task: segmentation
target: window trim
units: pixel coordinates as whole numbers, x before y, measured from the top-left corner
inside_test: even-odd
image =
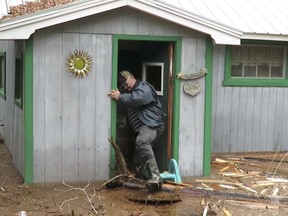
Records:
[[[230,45],[225,47],[225,64],[224,71],[225,69],[224,75],[223,86],[237,86],[258,87],[287,87],[288,85],[288,55],[287,53],[285,65],[286,64],[285,78],[255,78],[231,77],[231,61],[232,61],[231,57],[232,45]],[[248,44],[257,46],[258,45],[272,45],[283,46],[283,47],[287,46],[287,43],[263,41],[242,41],[243,46],[244,45],[248,45]]]
[[[3,61],[4,63],[4,71],[2,71],[1,63],[0,66],[0,77],[1,79],[3,75],[4,81],[4,86],[2,86],[2,82],[0,78],[0,97],[3,97],[1,98],[6,99],[6,52],[0,52],[0,61]]]
[[[158,96],[163,96],[164,88],[164,63],[162,62],[142,62],[142,79],[143,81],[147,81],[147,75],[148,71],[147,70],[147,66],[157,66],[161,68],[160,89],[160,91],[159,91],[155,89]]]

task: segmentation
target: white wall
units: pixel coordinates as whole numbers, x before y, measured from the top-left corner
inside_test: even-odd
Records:
[[[23,173],[23,157],[23,110],[17,106],[14,102],[15,76],[15,55],[23,52],[23,41],[17,41],[17,44],[13,41],[0,41],[0,52],[6,52],[6,99],[0,98],[0,118],[5,126],[0,128],[0,132],[4,138],[5,143],[10,151],[12,155],[12,161],[15,166],[22,175]]]

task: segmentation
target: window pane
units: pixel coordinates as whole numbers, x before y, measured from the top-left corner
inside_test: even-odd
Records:
[[[265,62],[269,62],[270,60],[270,49],[267,47],[259,47],[258,50],[258,61]]]
[[[146,66],[146,81],[150,83],[155,89],[157,91],[161,91],[161,81],[162,71],[162,67],[160,66],[155,66],[150,65]]]
[[[254,63],[250,63],[249,65],[249,63],[245,63],[244,66],[244,77],[256,77],[256,65]]]
[[[231,76],[236,77],[242,77],[242,65],[244,64],[240,63],[238,64],[233,64],[231,68]]]
[[[278,47],[274,47],[272,48],[271,49],[271,62],[283,62],[284,51],[283,48]]]
[[[276,64],[272,64],[271,69],[271,77],[277,77],[282,78],[283,76],[283,69],[282,65]]]
[[[240,46],[235,46],[234,48],[233,46],[232,53],[232,62],[238,62],[243,60],[243,54],[242,47]]]
[[[245,48],[244,46],[244,61],[249,61],[249,62],[253,61],[255,62],[257,58],[257,47],[250,46],[246,46]]]
[[[269,64],[259,64],[258,67],[258,77],[265,77],[265,78],[269,77]]]

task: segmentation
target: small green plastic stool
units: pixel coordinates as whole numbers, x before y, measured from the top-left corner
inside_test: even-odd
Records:
[[[164,172],[160,174],[160,176],[164,182],[170,180],[175,182],[176,183],[182,183],[182,182],[178,166],[177,161],[174,159],[170,159],[168,165],[168,172]]]

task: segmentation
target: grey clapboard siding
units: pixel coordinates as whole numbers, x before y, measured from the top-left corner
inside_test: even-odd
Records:
[[[17,168],[22,175],[23,173],[23,119],[23,113],[22,109],[17,106],[14,102],[15,64],[15,58],[18,53],[20,57],[21,52],[23,52],[23,41],[16,41],[18,42],[10,41],[2,41],[0,44],[0,52],[6,52],[6,97],[5,101],[1,96],[0,99],[0,119],[3,121],[4,127],[0,127],[0,133],[4,138],[7,146],[11,153],[13,163]]]
[[[108,168],[110,148],[107,138],[110,130],[110,100],[105,94],[111,87],[111,62],[112,40],[112,36],[58,33],[46,33],[42,34],[36,34],[34,49],[35,58],[34,71],[34,84],[37,90],[34,93],[34,111],[35,115],[34,122],[34,161],[35,171],[34,182],[40,182],[66,180],[102,180],[107,178],[109,172]],[[70,52],[74,52],[76,49],[80,50],[83,46],[94,61],[91,73],[86,77],[82,79],[71,77],[66,68],[64,63]],[[37,71],[37,65],[43,65]]]
[[[185,29],[176,25],[131,9],[121,9],[56,26],[36,32],[34,38],[34,168],[34,181],[38,182],[94,180],[102,180],[108,178],[109,171],[108,167],[110,156],[110,145],[107,139],[110,135],[111,102],[106,93],[111,89],[112,61],[112,42],[113,34],[124,34],[168,36],[183,36],[181,69],[188,73],[196,72],[205,66],[205,35]],[[184,116],[180,123],[181,127],[180,138],[180,147],[182,151],[180,165],[181,172],[186,176],[201,175],[203,163],[203,134],[205,81],[203,77],[200,81],[202,88],[202,92],[194,98],[187,96],[181,89],[181,116]],[[76,49],[82,49],[90,53],[94,63],[92,71],[87,77],[80,79],[71,77],[67,72],[64,64],[69,53]]]
[[[205,78],[203,77],[198,80],[200,82],[202,90],[199,94],[194,97],[188,95],[183,92],[183,86],[186,81],[181,81],[180,108],[180,114],[179,149],[179,164],[182,176],[199,176],[203,175],[203,154],[204,132],[204,109],[205,87]],[[205,47],[206,39],[184,38],[182,40],[182,54],[181,71],[191,74],[191,73],[195,73],[205,66],[204,56],[205,56]]]
[[[224,87],[222,83],[224,79],[224,68],[225,46],[214,46],[213,67],[213,146],[213,152],[239,152],[262,151],[271,151],[288,150],[288,138],[286,130],[286,124],[288,116],[287,108],[288,92],[287,88],[265,87]]]

